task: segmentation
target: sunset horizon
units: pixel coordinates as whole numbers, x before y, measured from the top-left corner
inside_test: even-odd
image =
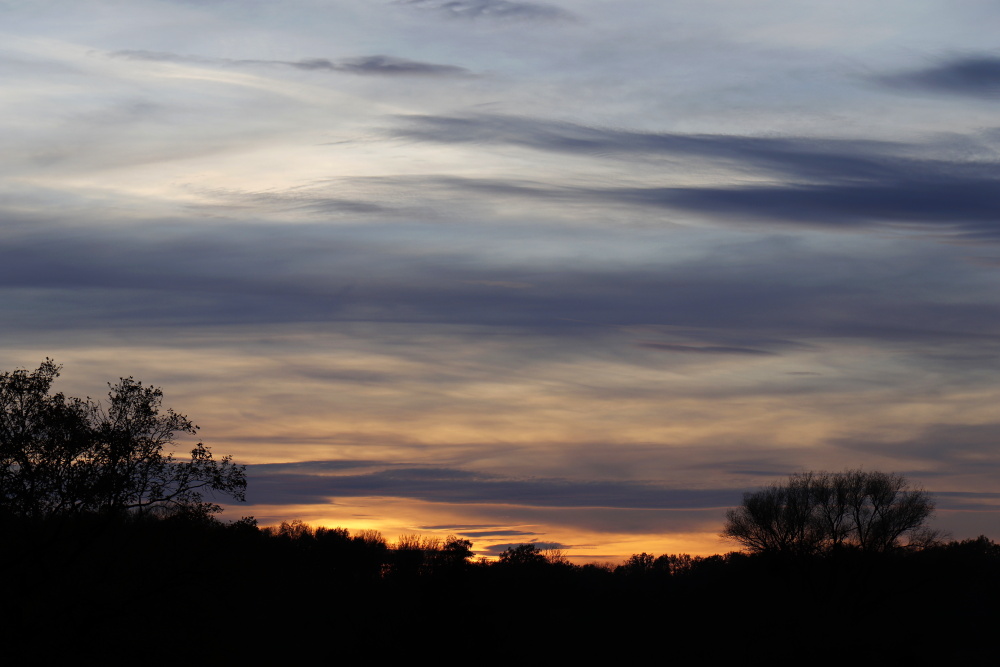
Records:
[[[492,558],[523,542],[558,551],[573,563],[620,562],[637,553],[715,555],[741,549],[721,537],[727,513],[748,493],[804,472],[857,470],[898,473],[936,499],[929,527],[952,539],[1000,538],[1000,54],[995,27],[1000,8],[984,3],[637,2],[494,0],[246,0],[42,0],[1,4],[5,152],[0,218],[0,372],[35,369],[48,357],[63,367],[53,390],[99,401],[120,377],[163,389],[163,403],[201,427],[177,439],[180,458],[197,442],[247,468],[247,501],[218,498],[226,522],[253,515],[262,527],[300,519],[311,526],[470,540],[477,555]]]

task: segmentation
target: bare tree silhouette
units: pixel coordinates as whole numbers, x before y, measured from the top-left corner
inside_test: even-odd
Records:
[[[746,493],[740,506],[728,512],[722,536],[740,543],[751,552],[805,555],[853,547],[865,552],[884,552],[899,547],[903,538],[910,537],[915,541],[926,541],[925,524],[936,506],[929,493],[914,487],[900,474],[872,471],[848,470],[840,473],[807,473],[791,475],[785,484],[774,483],[754,492]]]

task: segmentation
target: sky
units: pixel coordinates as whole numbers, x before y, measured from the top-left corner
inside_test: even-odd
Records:
[[[1000,6],[995,0],[746,1],[286,0],[0,0],[0,304],[0,369],[34,368],[48,356],[64,366],[57,390],[100,398],[108,381],[130,376],[165,390],[165,404],[192,418],[209,448],[248,466],[248,504],[228,505],[223,517],[255,516],[263,526],[290,519],[386,535],[465,536],[483,556],[529,541],[581,562],[621,559],[635,552],[717,554],[739,546],[718,537],[727,511],[748,491],[798,472],[855,468],[899,473],[936,495],[935,527],[957,539],[1000,536]]]

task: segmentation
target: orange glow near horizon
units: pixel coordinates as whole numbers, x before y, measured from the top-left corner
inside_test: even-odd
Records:
[[[254,515],[261,527],[278,525],[282,522],[298,520],[313,527],[345,528],[354,534],[362,530],[377,530],[390,545],[401,536],[415,534],[443,539],[452,534],[471,540],[477,556],[488,556],[490,547],[524,543],[556,544],[564,557],[577,564],[593,562],[618,563],[637,553],[707,556],[736,550],[736,545],[724,542],[718,535],[718,529],[667,533],[625,533],[546,523],[502,522],[504,513],[539,509],[510,506],[453,506],[442,503],[430,503],[392,498],[352,498],[325,505],[282,505],[228,506],[223,518],[231,521],[245,515]]]

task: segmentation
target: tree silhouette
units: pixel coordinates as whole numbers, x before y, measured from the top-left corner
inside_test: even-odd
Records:
[[[865,552],[885,552],[898,547],[905,536],[922,536],[924,525],[933,512],[935,502],[926,491],[913,488],[903,476],[893,473],[850,470],[840,473],[807,473],[791,475],[785,484],[774,483],[757,491],[746,493],[740,506],[728,512],[722,536],[737,541],[752,552],[807,555],[853,547]]]
[[[169,512],[208,516],[222,509],[204,495],[218,493],[243,501],[246,487],[245,467],[233,464],[230,456],[216,461],[209,449],[200,442],[193,447],[189,460],[177,460],[170,450],[176,445],[175,433],[195,434],[197,429],[186,416],[162,408],[162,391],[126,377],[110,385],[107,404],[51,392],[52,383],[59,375],[60,367],[48,358],[35,371],[17,370],[0,374],[0,504],[9,514],[27,519],[86,513]]]
[[[540,550],[536,544],[530,543],[525,543],[513,546],[509,546],[506,550],[499,554],[499,564],[514,567],[537,567],[548,563],[544,553]]]

